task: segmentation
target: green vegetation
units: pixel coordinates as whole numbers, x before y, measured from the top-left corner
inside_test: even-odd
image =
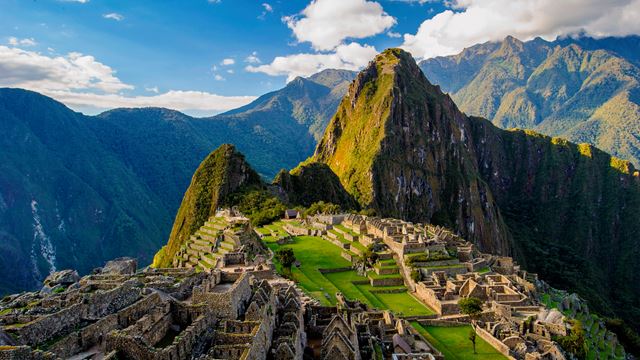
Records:
[[[578,143],[585,142],[640,165],[640,149],[635,144],[640,133],[636,122],[640,115],[640,102],[635,94],[640,90],[640,72],[635,63],[619,53],[594,49],[581,47],[579,39],[561,43],[520,42],[512,38],[495,45],[484,44],[465,49],[461,54],[436,60],[426,60],[420,64],[427,77],[435,81],[450,93],[462,111],[490,119],[494,124],[503,128],[530,128],[551,136],[561,136]],[[582,155],[589,157],[593,148],[586,144],[580,147]],[[616,166],[624,163],[612,162],[612,166]],[[609,50],[604,39],[603,48]],[[461,57],[469,61],[456,61]]]
[[[312,216],[318,214],[339,214],[342,210],[340,206],[335,204],[329,203],[325,203],[324,201],[320,201],[312,204],[304,211],[304,216]]]
[[[585,358],[587,351],[587,346],[585,340],[585,332],[582,326],[582,323],[578,320],[570,320],[572,327],[569,335],[556,337],[555,339],[561,347],[565,350],[574,354],[580,359]]]
[[[476,351],[474,354],[473,346],[469,340],[469,334],[472,330],[471,326],[451,327],[443,327],[423,326],[414,321],[411,325],[444,355],[446,359],[457,360],[477,359],[478,360],[504,360],[508,359],[481,338],[476,338]]]
[[[482,310],[482,306],[483,302],[480,299],[472,297],[467,298],[461,298],[458,302],[461,312],[462,313],[469,316],[473,321],[481,314]]]
[[[624,321],[620,319],[606,319],[606,325],[607,329],[611,331],[617,335],[618,339],[623,345],[626,351],[635,355],[638,356],[640,355],[640,336],[628,325]]]
[[[178,250],[187,240],[197,230],[214,214],[218,207],[226,202],[228,196],[246,186],[260,186],[261,181],[257,173],[246,163],[243,155],[236,151],[235,146],[224,144],[214,151],[202,162],[194,174],[190,185],[186,192],[179,209],[167,245],[160,250],[154,258],[153,267],[165,267],[170,265],[175,254]]]
[[[286,207],[281,201],[266,190],[259,188],[249,189],[232,194],[225,203],[231,206],[237,206],[241,213],[249,218],[253,226],[261,226],[282,218]]]
[[[370,306],[380,309],[388,309],[402,315],[430,315],[435,313],[409,294],[404,286],[382,287],[372,287],[366,277],[359,276],[355,271],[349,270],[322,274],[319,269],[349,268],[352,264],[340,256],[342,249],[321,238],[309,236],[298,236],[293,238],[293,242],[282,246],[278,245],[273,238],[267,236],[263,239],[269,248],[277,254],[283,248],[292,249],[295,257],[300,263],[299,267],[292,268],[290,276],[299,284],[302,289],[325,305],[331,305],[336,303],[335,293],[340,292],[349,299],[357,299]],[[275,261],[277,270],[283,272],[283,266],[276,255]],[[401,291],[396,293],[381,293],[382,290],[389,291]]]
[[[284,269],[291,273],[291,267],[296,260],[293,250],[290,248],[284,247],[278,249],[275,253],[275,258]]]

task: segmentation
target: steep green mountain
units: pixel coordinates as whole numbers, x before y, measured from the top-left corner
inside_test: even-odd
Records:
[[[172,217],[158,197],[126,166],[110,151],[104,147],[86,123],[85,117],[68,109],[59,103],[35,93],[13,89],[3,89],[0,93],[0,227],[0,293],[18,291],[37,286],[50,271],[57,269],[76,268],[85,273],[109,259],[125,255],[138,257],[142,262],[151,260],[151,254],[167,231]]]
[[[263,177],[273,178],[282,167],[292,168],[313,153],[317,135],[329,120],[354,73],[328,70],[306,79],[296,79],[281,90],[268,94],[241,109],[209,118],[193,118],[176,111],[154,108],[112,110],[96,116],[86,116],[72,111],[56,101],[32,92],[16,89],[0,89],[0,197],[0,294],[35,288],[52,268],[74,268],[85,273],[109,259],[125,255],[138,257],[141,264],[150,263],[152,255],[169,237],[173,217],[192,176],[202,159],[221,144],[232,143],[247,155],[248,160]]]
[[[175,219],[167,245],[158,252],[154,259],[154,266],[161,267],[169,266],[173,257],[183,243],[213,215],[220,206],[224,204],[229,195],[245,187],[253,185],[258,186],[262,184],[259,176],[249,165],[245,160],[244,155],[240,154],[233,145],[224,144],[207,156],[197,169],[185,194]]]
[[[476,242],[482,250],[514,255],[527,270],[539,273],[554,285],[579,292],[600,312],[624,317],[640,325],[640,289],[633,280],[640,269],[640,246],[637,234],[640,229],[637,215],[640,211],[640,183],[633,165],[586,144],[576,145],[559,138],[552,138],[530,131],[503,131],[482,118],[469,117],[459,111],[451,98],[429,83],[409,54],[397,49],[390,49],[379,55],[372,64],[358,75],[330,123],[312,158],[306,165],[316,162],[327,164],[338,177],[346,190],[356,198],[362,207],[370,207],[383,216],[399,217],[412,221],[426,221],[453,227],[462,235]]]
[[[640,96],[640,36],[594,39],[588,37],[559,39],[549,43],[539,38],[524,43],[510,36],[501,42],[491,42],[470,47],[457,55],[430,59],[421,62],[420,67],[429,78],[448,92],[464,112],[490,119],[495,125],[505,128],[528,128],[552,136],[561,136],[575,142],[587,142],[615,155],[640,165],[639,131],[638,127]]]
[[[336,174],[324,163],[312,162],[307,164],[303,163],[289,172],[282,170],[276,177],[273,183],[280,191],[281,198],[287,203],[307,207],[316,202],[323,201],[339,205],[344,209],[357,209],[359,206],[353,197],[345,190]]]

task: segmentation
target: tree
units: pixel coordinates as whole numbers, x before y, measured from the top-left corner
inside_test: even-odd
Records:
[[[276,251],[275,256],[278,261],[279,261],[283,268],[287,269],[290,274],[291,272],[291,267],[294,263],[296,261],[293,249],[284,247],[286,248],[281,248]]]
[[[365,263],[367,267],[369,267],[373,266],[376,262],[378,260],[379,256],[374,250],[374,245],[370,244],[366,249],[364,252],[362,256]]]
[[[471,329],[469,333],[468,338],[472,343],[473,347],[473,353],[476,354],[477,354],[476,349],[476,333],[474,329]]]
[[[324,201],[320,201],[310,205],[304,213],[304,216],[312,216],[318,214],[337,214],[341,212],[341,206],[331,203],[325,203]]]
[[[480,299],[473,297],[463,298],[458,301],[458,304],[460,308],[462,313],[467,315],[472,319],[470,320],[475,320],[482,312],[482,302]]]
[[[414,282],[418,282],[422,280],[422,275],[420,271],[416,269],[413,269],[411,272],[411,278]]]
[[[467,315],[471,318],[472,322],[476,320],[478,316],[482,313],[482,302],[480,299],[473,297],[463,298],[458,301],[458,304],[460,308],[462,313]],[[469,335],[468,339],[472,342],[474,354],[476,354],[476,334],[474,325],[473,323]]]

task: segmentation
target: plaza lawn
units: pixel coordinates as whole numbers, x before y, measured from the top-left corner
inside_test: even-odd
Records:
[[[423,326],[415,321],[411,323],[416,330],[422,335],[448,359],[466,359],[489,360],[506,360],[507,358],[478,336],[476,339],[476,346],[477,354],[474,354],[472,344],[468,338],[469,333],[471,330],[471,326],[449,327],[443,327]]]
[[[336,303],[335,293],[339,291],[318,269],[323,268],[325,269],[347,267],[351,266],[350,262],[340,256],[341,250],[336,246],[320,238],[311,236],[299,236],[293,238],[293,244],[278,245],[273,239],[264,239],[268,247],[275,252],[279,247],[288,247],[293,249],[296,258],[301,264],[300,268],[292,267],[292,277],[302,288],[324,305],[332,305]],[[280,265],[276,263],[277,270],[282,273],[282,269]]]
[[[352,264],[340,256],[341,249],[333,244],[319,237],[307,236],[293,237],[294,242],[290,244],[278,245],[273,237],[265,237],[263,240],[271,250],[275,251],[281,247],[289,247],[293,249],[296,258],[301,264],[300,268],[292,267],[292,278],[309,294],[320,301],[324,305],[334,305],[336,301],[335,294],[340,291],[347,299],[357,299],[373,307],[384,310],[388,309],[396,313],[401,313],[406,316],[429,315],[434,313],[431,309],[421,303],[407,292],[395,293],[374,293],[370,290],[391,289],[407,289],[403,286],[387,287],[371,287],[366,277],[359,276],[354,270],[322,274],[317,269],[327,269],[348,267]],[[367,283],[355,285],[353,281],[363,281]],[[282,273],[282,267],[276,263],[277,270]]]

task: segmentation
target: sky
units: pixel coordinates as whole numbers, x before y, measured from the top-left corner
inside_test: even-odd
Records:
[[[540,36],[551,41],[558,36],[586,34],[596,37],[640,34],[640,0],[282,0],[0,0],[0,87],[18,87],[33,90],[52,97],[81,112],[95,114],[111,108],[154,106],[171,108],[196,116],[211,115],[244,105],[263,94],[280,88],[297,76],[308,76],[327,68],[361,69],[379,52],[389,47],[402,47],[418,59],[455,54],[472,44],[500,40],[510,34],[524,41]]]

